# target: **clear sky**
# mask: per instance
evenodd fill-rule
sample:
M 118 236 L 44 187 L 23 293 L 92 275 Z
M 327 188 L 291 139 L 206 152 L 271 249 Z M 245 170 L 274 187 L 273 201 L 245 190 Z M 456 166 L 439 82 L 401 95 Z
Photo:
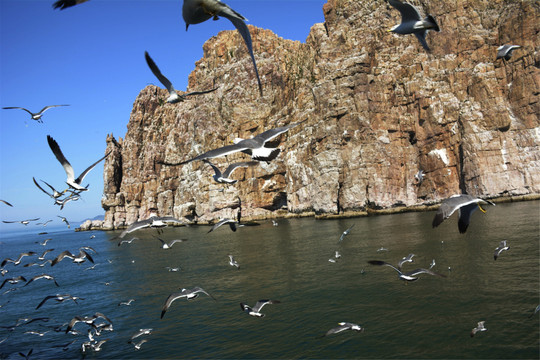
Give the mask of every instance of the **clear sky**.
M 16 221 L 31 218 L 52 219 L 59 225 L 61 215 L 74 222 L 104 214 L 101 204 L 103 188 L 103 163 L 98 164 L 85 178 L 84 184 L 90 184 L 90 191 L 84 193 L 81 200 L 70 203 L 62 210 L 33 184 L 32 177 L 45 180 L 59 190 L 65 189 L 66 174 L 47 144 L 47 135 L 51 135 L 58 143 L 77 176 L 88 166 L 104 155 L 106 134 L 113 133 L 116 138 L 124 137 L 133 103 L 139 92 L 150 83 L 162 86 L 148 68 L 144 58 L 144 50 L 148 51 L 162 71 L 179 90 L 185 90 L 189 73 L 194 69 L 195 62 L 201 58 L 203 43 L 222 30 L 233 30 L 234 26 L 226 18 L 194 25 L 186 32 L 181 13 L 183 0 L 91 0 L 83 4 L 61 11 L 52 9 L 53 0 L 0 0 L 0 107 L 19 106 L 37 112 L 46 105 L 69 104 L 70 106 L 51 109 L 44 113 L 42 124 L 30 119 L 30 115 L 22 110 L 0 110 L 0 199 L 10 202 L 13 208 L 0 203 L 0 220 Z M 324 21 L 322 7 L 326 0 L 229 0 L 225 2 L 248 19 L 248 24 L 271 30 L 285 39 L 305 41 L 313 24 Z M 11 230 L 24 225 L 0 223 L 0 230 Z

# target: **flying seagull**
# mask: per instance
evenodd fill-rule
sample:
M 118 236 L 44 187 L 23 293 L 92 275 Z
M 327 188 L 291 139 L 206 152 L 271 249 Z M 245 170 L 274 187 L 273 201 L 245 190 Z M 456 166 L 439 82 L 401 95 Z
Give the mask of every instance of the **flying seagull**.
M 194 299 L 199 296 L 199 293 L 203 293 L 215 300 L 215 298 L 200 287 L 195 287 L 192 289 L 183 289 L 179 292 L 177 292 L 170 294 L 162 308 L 161 317 L 162 318 L 173 302 L 178 299 L 184 297 L 188 300 Z
M 218 183 L 234 184 L 239 180 L 230 179 L 230 175 L 238 168 L 243 168 L 257 165 L 259 163 L 255 161 L 244 162 L 240 162 L 234 163 L 229 165 L 223 173 L 221 173 L 220 169 L 216 166 L 212 164 L 209 160 L 205 159 L 203 161 L 212 167 L 215 173 L 213 176 L 214 180 Z
M 263 317 L 266 315 L 259 312 L 266 304 L 277 304 L 281 302 L 277 300 L 259 300 L 255 305 L 253 308 L 243 303 L 240 303 L 240 305 L 241 309 L 247 313 L 252 316 L 259 317 Z
M 0 198 L 0 202 L 1 202 L 11 207 L 13 207 L 13 205 L 8 202 L 4 200 L 1 200 Z
M 480 206 L 480 202 L 488 203 L 492 205 L 496 205 L 493 202 L 474 197 L 466 194 L 461 194 L 459 195 L 454 195 L 443 201 L 436 214 L 433 220 L 432 225 L 433 228 L 439 226 L 442 222 L 448 218 L 458 209 L 459 214 L 458 227 L 460 233 L 465 233 L 469 225 L 471 215 L 476 209 L 480 209 L 483 213 L 487 212 Z
M 85 2 L 89 0 L 58 0 L 53 3 L 53 8 L 63 10 L 69 7 L 71 7 Z
M 36 121 L 40 123 L 44 122 L 41 120 L 43 113 L 47 110 L 51 108 L 65 106 L 70 106 L 68 105 L 48 105 L 50 106 L 46 106 L 38 112 L 34 113 L 27 109 L 22 107 L 3 107 L 3 109 L 19 109 L 23 110 L 27 112 L 31 115 L 31 119 Z
M 228 224 L 231 230 L 234 232 L 236 231 L 238 227 L 245 226 L 238 223 L 240 222 L 229 218 L 224 218 L 226 219 L 221 219 L 220 221 L 213 225 L 213 227 L 207 232 L 209 233 L 215 230 L 225 224 Z
M 234 258 L 233 255 L 228 255 L 229 259 L 229 264 L 232 266 L 236 267 L 238 270 L 240 267 L 238 263 Z
M 249 30 L 245 22 L 247 19 L 224 3 L 219 0 L 184 0 L 182 10 L 182 15 L 186 25 L 186 32 L 188 29 L 189 25 L 201 23 L 211 18 L 214 20 L 218 20 L 220 15 L 230 20 L 236 28 L 242 37 L 250 54 L 254 67 L 259 89 L 260 96 L 263 97 L 262 85 L 260 80 L 255 58 L 253 54 L 252 42 Z
M 179 243 L 185 241 L 187 241 L 187 239 L 176 239 L 172 240 L 169 242 L 168 243 L 166 242 L 162 239 L 156 236 L 154 236 L 156 239 L 160 241 L 162 245 L 160 246 L 164 249 L 170 249 L 175 243 Z
M 121 240 L 118 244 L 118 246 L 120 246 L 125 243 L 131 244 L 134 240 L 138 240 L 138 238 L 136 237 L 134 237 L 129 240 Z
M 372 265 L 383 266 L 387 266 L 393 269 L 398 272 L 399 279 L 409 282 L 418 280 L 418 275 L 424 273 L 428 274 L 442 277 L 446 277 L 445 275 L 437 273 L 427 269 L 419 268 L 407 273 L 403 273 L 400 268 L 394 266 L 386 262 L 377 260 L 372 260 L 367 262 Z
M 24 287 L 36 280 L 43 279 L 49 280 L 53 280 L 56 286 L 58 287 L 59 285 L 53 276 L 47 274 L 43 274 L 41 275 L 37 275 L 35 276 L 26 283 L 23 287 Z
M 172 84 L 161 72 L 153 60 L 149 55 L 148 52 L 145 52 L 145 57 L 146 61 L 152 72 L 164 86 L 165 86 L 169 93 L 169 96 L 166 101 L 172 104 L 179 102 L 184 101 L 187 96 L 204 94 L 212 92 L 218 89 L 216 88 L 205 91 L 190 92 L 185 94 L 179 95 L 174 88 Z
M 68 294 L 64 295 L 53 295 L 45 297 L 41 302 L 37 305 L 36 310 L 40 308 L 45 302 L 51 299 L 53 299 L 60 303 L 66 301 L 71 300 L 78 304 L 77 300 L 83 300 L 85 299 L 76 296 L 72 296 Z
M 133 335 L 128 343 L 133 341 L 134 339 L 143 335 L 147 335 L 152 333 L 151 332 L 154 330 L 151 328 L 143 328 L 145 329 L 140 329 Z
M 0 289 L 4 287 L 4 285 L 8 282 L 11 284 L 15 284 L 21 281 L 22 281 L 26 282 L 27 280 L 23 276 L 19 276 L 17 277 L 9 278 L 4 280 L 2 284 L 0 285 Z
M 505 250 L 509 250 L 509 248 L 507 245 L 506 240 L 502 240 L 497 248 L 495 248 L 494 255 L 494 260 L 498 260 L 497 259 L 501 253 L 501 252 Z
M 402 266 L 405 262 L 409 262 L 411 263 L 413 262 L 412 258 L 416 255 L 411 253 L 407 256 L 402 258 L 398 263 L 397 267 L 401 270 Z
M 17 259 L 18 260 L 14 260 L 10 258 L 5 258 L 0 265 L 0 267 L 3 267 L 9 262 L 13 263 L 15 266 L 20 264 L 23 257 L 27 256 L 31 256 L 36 255 L 36 253 L 31 251 L 29 252 L 25 252 L 21 253 Z
M 504 59 L 508 61 L 511 57 L 515 49 L 521 48 L 521 46 L 517 45 L 504 45 L 497 48 L 497 55 L 496 59 L 504 58 Z
M 160 162 L 161 164 L 174 166 L 186 164 L 192 161 L 210 159 L 224 156 L 238 152 L 242 152 L 251 155 L 252 160 L 261 161 L 270 161 L 276 158 L 280 152 L 280 148 L 269 148 L 265 147 L 266 143 L 292 128 L 303 122 L 302 120 L 301 122 L 280 127 L 268 130 L 250 139 L 235 138 L 234 144 L 226 146 L 206 152 L 193 158 L 176 164 L 172 163 Z
M 85 170 L 75 179 L 74 171 L 72 166 L 64 156 L 57 142 L 49 135 L 47 135 L 47 140 L 50 147 L 52 151 L 65 170 L 67 177 L 67 184 L 74 189 L 80 191 L 85 191 L 89 190 L 81 185 L 81 184 L 88 172 L 92 170 L 96 165 L 108 156 L 110 152 L 91 165 Z
M 341 234 L 339 241 L 340 243 L 344 238 L 345 236 L 349 234 L 351 230 L 354 226 L 356 224 L 354 224 L 352 225 Z
M 20 221 L 3 221 L 3 223 L 20 223 L 24 225 L 28 225 L 31 221 L 36 221 L 40 219 L 41 218 L 37 218 L 33 219 L 29 219 Z
M 123 238 L 127 234 L 140 229 L 148 227 L 154 228 L 158 228 L 166 227 L 168 223 L 178 223 L 182 224 L 184 223 L 180 220 L 170 216 L 166 217 L 151 216 L 151 217 L 145 220 L 139 221 L 133 223 L 125 230 L 119 235 L 119 238 Z
M 487 329 L 484 325 L 485 321 L 480 321 L 479 323 L 478 321 L 477 327 L 473 328 L 470 334 L 471 337 L 475 337 L 473 336 L 478 332 L 486 331 Z
M 123 306 L 121 305 L 130 306 L 133 301 L 135 301 L 135 299 L 130 299 L 126 301 L 122 301 L 118 303 L 118 306 Z
M 423 181 L 425 177 L 425 174 L 423 170 L 419 170 L 415 175 L 415 177 L 414 175 L 416 183 L 419 187 Z
M 359 332 L 363 332 L 365 330 L 361 326 L 353 323 L 345 322 L 341 322 L 337 324 L 340 326 L 331 329 L 323 336 L 326 336 L 342 332 L 346 330 L 350 330 Z
M 46 182 L 42 180 L 41 181 L 43 182 L 51 189 L 52 193 L 50 193 L 42 188 L 38 183 L 34 177 L 33 178 L 34 184 L 43 192 L 53 199 L 56 199 L 60 197 L 68 191 L 68 189 L 61 191 L 63 192 L 58 192 L 56 189 Z
M 51 267 L 55 265 L 61 261 L 66 257 L 72 259 L 74 263 L 80 263 L 84 262 L 87 258 L 90 262 L 94 263 L 94 262 L 91 256 L 85 251 L 81 248 L 78 255 L 76 255 L 72 254 L 69 250 L 67 250 L 61 253 L 52 261 L 51 266 Z
M 427 30 L 441 31 L 433 16 L 429 15 L 422 20 L 420 12 L 411 4 L 402 2 L 398 0 L 388 0 L 390 5 L 397 9 L 401 14 L 402 18 L 402 22 L 388 30 L 388 31 L 400 34 L 409 34 L 413 33 L 418 39 L 425 50 L 429 52 L 430 50 L 425 38 Z
M 540 310 L 540 304 L 538 305 L 537 305 L 534 311 L 528 318 L 530 318 L 537 314 Z
M 61 217 L 61 221 L 65 223 L 66 223 L 67 227 L 70 228 L 70 224 L 67 219 L 66 217 L 59 216 L 57 215 L 60 219 Z
M 148 341 L 147 339 L 142 339 L 141 341 L 137 343 L 133 343 L 135 350 L 139 350 L 144 343 Z

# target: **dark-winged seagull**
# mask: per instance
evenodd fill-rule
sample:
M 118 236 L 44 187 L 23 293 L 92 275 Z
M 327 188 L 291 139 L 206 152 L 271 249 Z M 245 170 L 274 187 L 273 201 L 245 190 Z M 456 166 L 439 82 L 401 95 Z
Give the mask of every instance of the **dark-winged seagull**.
M 188 29 L 189 25 L 198 24 L 213 18 L 213 20 L 218 20 L 220 15 L 230 20 L 236 28 L 242 37 L 246 45 L 253 63 L 259 89 L 260 96 L 263 96 L 262 84 L 261 83 L 252 47 L 252 42 L 249 30 L 245 22 L 247 19 L 224 3 L 219 0 L 184 0 L 182 10 L 182 15 L 186 25 L 186 32 Z
M 378 260 L 372 260 L 367 262 L 372 265 L 382 266 L 386 266 L 390 267 L 395 270 L 398 274 L 399 279 L 409 282 L 418 280 L 418 275 L 424 273 L 441 277 L 446 277 L 446 275 L 440 274 L 427 269 L 419 268 L 407 273 L 403 273 L 400 268 L 394 266 L 386 262 Z
M 9 262 L 13 263 L 15 266 L 20 264 L 23 257 L 37 255 L 35 252 L 30 251 L 30 252 L 22 252 L 16 260 L 14 260 L 10 258 L 5 258 L 0 265 L 0 267 L 3 267 Z
M 187 239 L 175 239 L 168 242 L 168 243 L 166 242 L 162 239 L 156 236 L 154 236 L 155 238 L 161 242 L 161 248 L 164 249 L 169 249 L 176 243 L 187 241 Z
M 459 214 L 458 227 L 460 233 L 465 233 L 469 225 L 471 215 L 476 209 L 480 209 L 483 213 L 487 212 L 480 206 L 480 202 L 488 203 L 492 205 L 496 205 L 493 202 L 465 194 L 460 194 L 458 195 L 453 195 L 442 202 L 433 220 L 432 225 L 433 228 L 439 226 L 442 222 L 448 218 L 458 209 Z
M 27 286 L 28 285 L 34 281 L 41 279 L 52 280 L 53 280 L 56 286 L 58 287 L 59 285 L 53 276 L 46 274 L 40 274 L 42 275 L 37 275 L 35 276 L 26 283 L 23 287 Z
M 475 328 L 473 328 L 470 334 L 471 337 L 474 337 L 477 332 L 482 332 L 487 330 L 487 328 L 485 328 L 485 321 L 480 321 Z
M 402 21 L 400 24 L 396 25 L 387 31 L 399 34 L 409 34 L 413 33 L 418 39 L 425 50 L 429 52 L 430 50 L 425 38 L 427 30 L 441 31 L 433 16 L 429 15 L 422 20 L 420 12 L 411 4 L 402 2 L 398 0 L 388 0 L 390 5 L 397 9 L 401 13 Z
M 149 227 L 158 229 L 164 227 L 166 227 L 168 223 L 178 223 L 182 224 L 184 223 L 180 220 L 171 216 L 161 217 L 156 216 L 152 216 L 145 220 L 139 221 L 133 223 L 125 230 L 119 235 L 119 238 L 123 238 L 127 234 L 137 230 Z
M 41 181 L 43 182 L 51 189 L 52 193 L 52 194 L 42 188 L 38 183 L 34 177 L 33 178 L 34 184 L 43 192 L 49 196 L 54 199 L 56 199 L 60 197 L 65 194 L 68 190 L 68 189 L 63 190 L 62 192 L 58 192 L 56 189 L 46 182 L 42 180 Z
M 132 336 L 129 342 L 131 342 L 136 338 L 145 335 L 149 335 L 154 330 L 151 328 L 143 328 L 145 329 L 140 329 L 133 335 Z
M 64 10 L 64 9 L 89 1 L 87 0 L 58 0 L 53 3 L 53 8 L 56 9 Z
M 237 228 L 242 226 L 244 225 L 239 224 L 239 222 L 235 220 L 228 218 L 224 218 L 226 219 L 222 219 L 215 224 L 213 226 L 208 232 L 209 233 L 215 230 L 225 224 L 228 224 L 231 230 L 234 232 L 238 229 Z
M 2 284 L 0 285 L 0 289 L 4 287 L 5 284 L 9 282 L 11 284 L 16 284 L 21 281 L 22 281 L 26 282 L 27 280 L 23 276 L 19 276 L 17 277 L 9 278 L 4 280 Z
M 521 48 L 521 46 L 517 45 L 504 45 L 497 48 L 497 54 L 496 59 L 504 58 L 504 59 L 508 61 L 511 57 L 515 49 Z
M 41 218 L 37 218 L 33 219 L 30 219 L 18 221 L 1 221 L 4 223 L 20 223 L 24 225 L 28 225 L 31 221 L 36 221 L 40 219 Z
M 47 135 L 47 140 L 50 147 L 52 151 L 57 159 L 61 164 L 66 172 L 67 178 L 66 183 L 71 187 L 76 190 L 81 191 L 88 191 L 87 187 L 81 185 L 84 178 L 96 165 L 107 157 L 110 153 L 110 151 L 104 156 L 91 165 L 86 169 L 76 178 L 75 177 L 73 168 L 66 158 L 64 156 L 57 142 L 49 135 Z
M 179 102 L 184 101 L 187 96 L 204 94 L 212 92 L 218 89 L 216 88 L 210 90 L 202 91 L 190 92 L 185 94 L 179 95 L 176 91 L 169 79 L 164 76 L 153 60 L 149 55 L 148 52 L 145 52 L 145 58 L 148 65 L 152 72 L 164 86 L 165 86 L 169 93 L 169 96 L 166 101 L 172 104 Z
M 76 296 L 72 296 L 68 294 L 62 295 L 60 295 L 56 294 L 58 295 L 53 295 L 45 297 L 41 302 L 37 305 L 36 310 L 40 308 L 44 303 L 51 299 L 55 300 L 59 303 L 66 301 L 71 300 L 78 304 L 77 300 L 83 300 L 85 299 Z
M 507 244 L 506 240 L 502 240 L 499 245 L 494 251 L 494 260 L 497 260 L 502 251 L 509 250 L 509 248 L 507 245 Z
M 344 238 L 344 237 L 348 235 L 353 227 L 354 227 L 355 224 L 352 225 L 341 234 L 339 241 L 340 243 Z
M 305 121 L 305 120 L 298 123 L 288 125 L 268 130 L 250 139 L 243 139 L 237 138 L 234 140 L 234 144 L 226 146 L 206 152 L 191 159 L 178 163 L 169 163 L 161 161 L 161 164 L 174 166 L 186 164 L 193 161 L 200 160 L 210 159 L 224 156 L 238 152 L 243 152 L 251 155 L 252 160 L 261 161 L 270 161 L 276 158 L 281 150 L 278 148 L 268 148 L 264 145 L 271 140 L 284 133 Z
M 237 168 L 244 168 L 257 165 L 259 163 L 255 161 L 244 162 L 240 162 L 234 163 L 229 165 L 223 173 L 221 173 L 220 169 L 205 158 L 203 161 L 204 162 L 211 166 L 215 173 L 212 178 L 218 183 L 235 184 L 238 180 L 229 179 L 231 175 Z
M 58 216 L 57 217 L 61 218 L 61 221 L 65 223 L 66 223 L 67 227 L 70 228 L 70 224 L 66 217 Z
M 94 261 L 90 255 L 84 250 L 82 248 L 80 249 L 79 250 L 79 254 L 77 255 L 72 254 L 69 250 L 64 251 L 57 256 L 51 263 L 51 267 L 55 265 L 61 261 L 66 257 L 72 259 L 74 263 L 79 263 L 85 262 L 87 258 L 90 262 L 94 263 Z
M 353 323 L 345 322 L 341 322 L 337 324 L 340 326 L 331 329 L 327 331 L 327 333 L 323 336 L 326 336 L 339 333 L 344 331 L 349 330 L 360 332 L 362 332 L 365 330 L 361 326 Z
M 243 311 L 247 313 L 251 316 L 258 317 L 263 317 L 266 315 L 259 312 L 266 304 L 277 304 L 281 302 L 278 300 L 271 300 L 267 299 L 269 300 L 258 300 L 254 307 L 251 307 L 243 303 L 240 303 L 240 306 Z
M 51 108 L 65 106 L 70 106 L 68 105 L 48 105 L 50 106 L 46 106 L 38 112 L 34 113 L 27 109 L 22 107 L 3 107 L 3 109 L 19 109 L 23 110 L 27 112 L 31 115 L 31 119 L 36 121 L 40 123 L 44 122 L 41 120 L 43 113 L 47 110 Z
M 185 297 L 187 300 L 191 300 L 199 296 L 199 293 L 203 293 L 210 297 L 214 300 L 216 300 L 214 297 L 200 287 L 195 287 L 192 289 L 183 289 L 179 292 L 171 293 L 162 307 L 161 318 L 162 318 L 173 302 L 178 299 Z

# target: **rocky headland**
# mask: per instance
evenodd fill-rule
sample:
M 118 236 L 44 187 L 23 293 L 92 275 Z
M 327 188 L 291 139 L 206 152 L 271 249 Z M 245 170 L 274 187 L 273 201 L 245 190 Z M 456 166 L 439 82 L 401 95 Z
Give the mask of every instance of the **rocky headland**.
M 412 1 L 437 19 L 442 32 L 429 32 L 427 39 L 433 52 L 425 52 L 413 35 L 401 36 L 385 31 L 400 20 L 400 14 L 385 1 L 330 0 L 323 7 L 325 22 L 313 25 L 305 43 L 283 39 L 269 31 L 249 25 L 264 92 L 263 98 L 259 96 L 252 64 L 243 41 L 236 31 L 224 31 L 204 43 L 204 54 L 189 77 L 189 91 L 219 88 L 213 93 L 192 97 L 178 104 L 166 104 L 167 91 L 152 85 L 143 89 L 135 100 L 124 139 L 107 136 L 107 150 L 113 153 L 105 159 L 103 207 L 106 211 L 103 229 L 120 228 L 155 213 L 204 223 L 236 215 L 239 195 L 242 201 L 242 215 L 245 220 L 292 216 L 315 215 L 331 217 L 356 215 L 373 211 L 396 211 L 430 206 L 453 194 L 464 192 L 487 198 L 537 198 L 540 193 L 540 56 L 539 52 L 540 6 L 537 1 L 482 0 L 433 2 Z M 238 182 L 233 185 L 215 184 L 211 167 L 199 161 L 180 166 L 165 166 L 158 162 L 180 162 L 229 143 L 236 137 L 247 138 L 274 127 L 305 121 L 281 136 L 281 153 L 275 161 L 236 171 L 233 176 Z M 503 44 L 522 45 L 509 61 L 495 60 L 497 47 Z M 220 168 L 249 157 L 238 153 L 212 161 Z M 421 169 L 427 175 L 420 185 L 414 176 Z

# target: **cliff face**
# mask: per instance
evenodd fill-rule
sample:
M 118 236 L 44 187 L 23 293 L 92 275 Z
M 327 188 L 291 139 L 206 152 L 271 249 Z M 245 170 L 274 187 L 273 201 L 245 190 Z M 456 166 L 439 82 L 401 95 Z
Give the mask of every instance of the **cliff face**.
M 204 43 L 204 55 L 189 78 L 189 91 L 219 87 L 211 94 L 191 97 L 179 104 L 166 104 L 167 91 L 153 86 L 144 88 L 135 101 L 124 141 L 117 142 L 111 135 L 107 140 L 108 148 L 114 151 L 105 162 L 105 228 L 118 227 L 149 216 L 151 212 L 180 217 L 197 215 L 202 222 L 236 214 L 237 194 L 242 200 L 243 218 L 273 217 L 290 212 L 337 213 L 403 205 L 430 204 L 453 194 L 462 192 L 489 197 L 540 193 L 540 130 L 539 126 L 540 58 L 539 52 L 540 8 L 537 2 L 492 0 L 431 2 L 422 8 L 437 19 L 442 32 L 427 35 L 432 53 L 425 52 L 413 35 L 402 36 L 388 33 L 387 28 L 401 21 L 399 13 L 384 1 L 330 0 L 323 8 L 325 24 L 314 24 L 305 44 L 282 39 L 269 31 L 250 26 L 255 54 L 265 94 L 260 99 L 251 61 L 237 31 L 224 31 Z M 174 167 L 159 165 L 156 161 L 178 162 L 227 144 L 236 137 L 248 138 L 268 129 L 305 120 L 305 122 L 281 136 L 281 154 L 272 163 L 235 171 L 236 184 L 227 186 L 213 182 L 211 168 L 200 161 Z M 495 60 L 497 46 L 508 43 L 522 45 L 509 61 Z M 248 157 L 243 153 L 213 160 L 219 168 Z M 417 186 L 414 176 L 420 168 L 427 174 L 424 182 Z

